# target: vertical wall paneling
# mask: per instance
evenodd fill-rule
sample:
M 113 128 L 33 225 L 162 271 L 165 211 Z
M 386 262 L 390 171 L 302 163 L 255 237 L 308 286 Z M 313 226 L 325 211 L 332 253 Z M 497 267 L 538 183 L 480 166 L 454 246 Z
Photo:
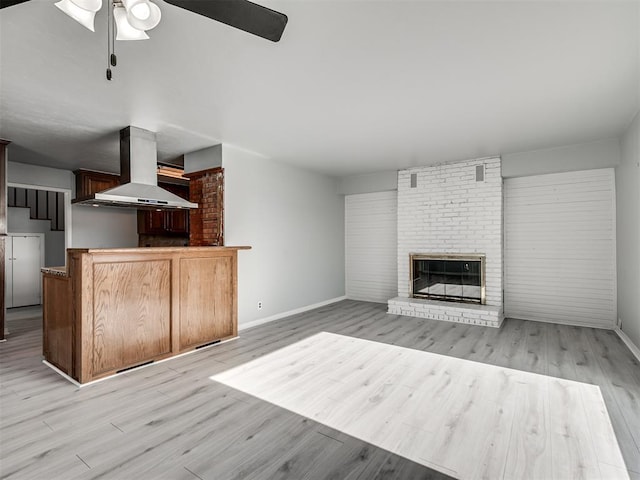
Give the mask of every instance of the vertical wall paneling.
M 347 298 L 384 303 L 397 295 L 397 191 L 387 191 L 383 192 L 349 195 L 345 196 L 346 282 L 346 294 Z
M 506 317 L 611 328 L 616 324 L 616 242 L 614 169 L 601 169 L 505 179 L 505 313 Z

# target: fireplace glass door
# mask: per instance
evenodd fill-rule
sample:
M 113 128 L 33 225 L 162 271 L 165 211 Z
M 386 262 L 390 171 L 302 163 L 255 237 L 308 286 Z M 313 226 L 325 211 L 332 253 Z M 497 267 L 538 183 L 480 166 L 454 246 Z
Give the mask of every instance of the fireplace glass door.
M 451 256 L 439 257 L 420 255 L 411 255 L 412 293 L 413 297 L 472 303 L 484 303 L 484 281 L 483 277 L 484 257 L 462 258 L 456 258 Z

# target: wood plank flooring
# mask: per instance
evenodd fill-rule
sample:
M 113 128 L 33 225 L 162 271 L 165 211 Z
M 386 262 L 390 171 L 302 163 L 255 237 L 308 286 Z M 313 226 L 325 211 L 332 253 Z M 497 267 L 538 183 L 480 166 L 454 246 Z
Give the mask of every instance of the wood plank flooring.
M 368 442 L 416 462 L 462 479 L 485 478 L 497 479 L 506 478 L 609 478 L 612 471 L 620 479 L 629 478 L 599 388 L 590 384 L 572 381 L 331 333 L 321 332 L 255 360 L 215 375 L 211 379 Z
M 9 319 L 10 340 L 0 345 L 0 477 L 12 479 L 264 479 L 345 479 L 349 480 L 447 478 L 445 474 L 335 429 L 208 378 L 279 350 L 323 331 L 509 368 L 599 385 L 630 477 L 640 480 L 640 365 L 614 332 L 508 319 L 500 329 L 446 323 L 386 314 L 386 305 L 352 301 L 345 301 L 241 332 L 239 339 L 78 389 L 41 363 L 41 318 Z M 519 455 L 535 456 L 538 440 L 527 438 L 508 444 Z M 519 388 L 512 394 L 533 409 L 545 400 L 538 395 Z M 563 467 L 536 463 L 526 475 L 545 479 L 549 468 Z M 524 478 L 517 461 L 507 465 L 505 478 Z M 557 427 L 573 410 L 552 412 L 550 427 Z M 531 429 L 546 428 L 533 417 L 521 417 L 516 420 Z M 590 429 L 605 412 L 596 407 L 584 424 Z M 484 448 L 476 465 L 493 461 L 492 448 Z M 419 377 L 409 370 L 403 380 L 409 385 Z M 388 376 L 395 373 L 381 364 L 378 369 Z M 362 362 L 376 362 L 363 351 Z M 460 405 L 464 412 L 464 401 L 456 399 L 451 406 Z M 611 470 L 608 478 L 616 478 L 616 470 Z

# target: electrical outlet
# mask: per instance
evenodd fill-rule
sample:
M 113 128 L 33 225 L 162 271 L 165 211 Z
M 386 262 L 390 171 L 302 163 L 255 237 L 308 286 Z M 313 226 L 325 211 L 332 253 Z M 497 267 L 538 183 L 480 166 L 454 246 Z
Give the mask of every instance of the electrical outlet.
M 258 301 L 257 305 L 257 309 L 260 310 L 261 310 L 263 305 L 262 301 Z

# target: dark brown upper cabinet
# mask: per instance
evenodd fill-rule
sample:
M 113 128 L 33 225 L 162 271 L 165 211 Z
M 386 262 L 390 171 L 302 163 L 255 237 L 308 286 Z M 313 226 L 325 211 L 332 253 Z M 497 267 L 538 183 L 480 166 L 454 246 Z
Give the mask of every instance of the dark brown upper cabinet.
M 120 176 L 116 174 L 81 169 L 74 171 L 76 183 L 76 199 L 84 199 L 94 194 L 120 185 Z

